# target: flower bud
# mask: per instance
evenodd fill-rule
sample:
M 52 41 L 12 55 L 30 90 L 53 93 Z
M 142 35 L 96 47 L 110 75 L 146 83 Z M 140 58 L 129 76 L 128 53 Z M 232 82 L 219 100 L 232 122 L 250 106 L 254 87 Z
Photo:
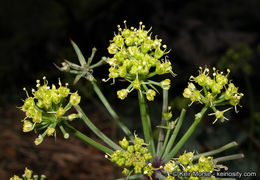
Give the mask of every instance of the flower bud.
M 156 92 L 154 90 L 150 89 L 148 89 L 146 93 L 146 96 L 147 100 L 152 101 L 153 101 L 156 94 Z
M 187 152 L 189 153 L 184 153 L 183 155 L 179 156 L 179 161 L 184 165 L 186 165 L 192 162 L 193 160 L 193 153 L 191 152 Z
M 68 96 L 70 92 L 70 89 L 64 86 L 60 86 L 58 89 L 58 91 L 62 98 L 63 96 L 64 98 Z
M 136 78 L 134 81 L 132 81 L 133 88 L 138 90 L 141 89 L 141 85 L 142 83 L 143 82 L 139 81 L 140 80 Z
M 28 120 L 24 120 L 23 128 L 23 132 L 27 132 L 32 131 L 34 126 L 33 127 L 33 123 L 30 123 L 32 122 Z
M 171 83 L 170 79 L 166 79 L 162 81 L 161 80 L 161 85 L 162 89 L 169 90 L 171 85 Z
M 117 94 L 118 98 L 122 100 L 126 98 L 128 94 L 128 90 L 127 89 L 123 89 L 118 91 L 117 90 Z
M 32 170 L 28 169 L 29 168 L 25 168 L 24 174 L 27 179 L 30 179 L 32 176 Z
M 77 119 L 77 114 L 73 113 L 73 114 L 68 115 L 68 119 L 71 121 L 75 119 L 76 117 Z
M 42 143 L 43 139 L 42 135 L 39 135 L 38 138 L 36 138 L 34 142 L 36 146 L 37 145 L 38 145 Z
M 76 93 L 72 93 L 70 96 L 70 103 L 73 105 L 78 105 L 80 103 L 81 97 Z
M 127 140 L 124 136 L 123 140 L 119 141 L 119 144 L 122 148 L 127 149 L 128 145 L 129 145 L 129 141 L 127 141 Z
M 110 44 L 110 46 L 108 48 L 108 52 L 111 54 L 115 54 L 117 51 L 117 47 L 115 43 L 114 43 Z
M 175 169 L 176 171 L 176 166 L 174 161 L 169 161 L 171 162 L 166 163 L 164 167 L 164 170 L 169 173 L 172 173 Z
M 63 109 L 65 108 L 60 107 L 59 108 L 56 112 L 57 117 L 61 117 L 67 112 Z
M 48 136 L 53 136 L 53 135 L 55 131 L 55 129 L 51 127 L 48 127 L 46 131 Z

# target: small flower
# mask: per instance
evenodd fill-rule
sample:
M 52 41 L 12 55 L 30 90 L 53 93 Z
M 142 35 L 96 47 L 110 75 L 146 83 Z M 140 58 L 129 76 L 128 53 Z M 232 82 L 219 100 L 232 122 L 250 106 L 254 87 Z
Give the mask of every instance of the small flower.
M 118 98 L 122 100 L 126 98 L 128 94 L 128 90 L 127 89 L 123 89 L 118 91 L 117 90 L 117 94 Z
M 39 135 L 35 140 L 34 142 L 36 146 L 37 145 L 38 145 L 42 143 L 43 139 L 42 135 Z
M 70 96 L 70 103 L 73 105 L 78 105 L 80 102 L 81 98 L 76 91 L 74 94 L 73 92 Z
M 186 165 L 192 162 L 193 160 L 193 153 L 191 152 L 187 152 L 189 153 L 184 153 L 183 155 L 179 156 L 179 161 L 184 165 Z
M 213 125 L 219 118 L 221 122 L 224 122 L 224 120 L 230 120 L 224 116 L 224 112 L 228 111 L 229 110 L 233 108 L 228 108 L 228 109 L 221 111 L 217 110 L 213 113 L 209 114 L 209 116 L 214 115 L 215 115 L 216 118 L 214 122 L 213 121 Z
M 122 141 L 119 141 L 120 146 L 125 149 L 127 149 L 128 145 L 129 145 L 129 141 L 126 141 L 128 140 L 124 137 Z
M 177 169 L 177 166 L 176 166 L 174 161 L 169 161 L 171 162 L 166 163 L 164 167 L 164 169 L 167 173 L 171 173 Z
M 51 127 L 48 127 L 46 131 L 48 136 L 53 136 L 53 135 L 55 131 L 55 129 Z
M 162 81 L 161 82 L 161 87 L 166 90 L 169 90 L 171 86 L 171 82 L 170 79 L 166 79 Z
M 68 119 L 71 121 L 77 118 L 79 116 L 77 114 L 73 113 L 69 115 L 68 114 Z
M 30 179 L 32 176 L 32 170 L 31 170 L 27 168 L 26 167 L 24 173 L 27 179 Z
M 32 131 L 34 127 L 33 123 L 30 123 L 32 122 L 28 120 L 24 120 L 23 128 L 23 132 L 28 132 Z
M 152 101 L 153 101 L 156 94 L 156 92 L 154 90 L 150 89 L 148 89 L 146 93 L 146 96 L 147 100 Z

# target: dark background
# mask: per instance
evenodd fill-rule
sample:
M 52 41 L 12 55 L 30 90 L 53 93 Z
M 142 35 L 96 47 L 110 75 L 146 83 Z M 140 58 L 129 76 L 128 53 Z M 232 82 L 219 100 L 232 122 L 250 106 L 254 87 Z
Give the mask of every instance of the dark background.
M 179 1 L 171 0 L 133 0 L 129 1 L 117 0 L 59 0 L 28 0 L 22 1 L 16 0 L 0 1 L 0 6 L 0 134 L 0 179 L 6 179 L 15 173 L 22 173 L 25 166 L 29 167 L 37 173 L 44 173 L 51 179 L 112 179 L 119 171 L 112 164 L 103 158 L 103 154 L 72 137 L 66 141 L 58 136 L 56 140 L 49 138 L 45 138 L 44 143 L 36 148 L 33 144 L 33 140 L 36 136 L 31 133 L 25 135 L 21 130 L 22 126 L 20 122 L 24 115 L 16 107 L 23 105 L 21 100 L 26 97 L 21 88 L 26 87 L 30 90 L 35 84 L 35 80 L 45 75 L 51 82 L 55 83 L 59 77 L 72 84 L 73 76 L 61 73 L 53 66 L 53 62 L 60 64 L 64 58 L 78 64 L 74 51 L 69 42 L 70 37 L 76 42 L 86 57 L 90 56 L 91 48 L 95 46 L 98 50 L 94 61 L 98 61 L 103 56 L 108 56 L 107 49 L 109 43 L 117 29 L 118 24 L 123 25 L 123 21 L 127 20 L 128 26 L 138 26 L 138 22 L 142 21 L 148 29 L 151 25 L 153 34 L 159 36 L 171 51 L 168 56 L 173 65 L 173 71 L 179 75 L 174 78 L 170 96 L 176 118 L 183 101 L 179 97 L 187 84 L 188 79 L 191 74 L 196 75 L 198 67 L 206 65 L 210 67 L 219 66 L 224 69 L 233 63 L 236 68 L 230 75 L 234 82 L 245 95 L 241 103 L 243 107 L 238 115 L 232 112 L 227 114 L 231 121 L 221 124 L 211 125 L 212 117 L 208 117 L 184 148 L 188 150 L 196 149 L 200 152 L 207 151 L 220 146 L 234 140 L 238 141 L 239 146 L 233 150 L 229 150 L 227 154 L 243 152 L 246 158 L 229 164 L 230 170 L 239 171 L 255 171 L 259 173 L 260 128 L 259 97 L 258 89 L 259 79 L 259 43 L 260 1 L 254 0 L 231 0 L 227 1 L 215 0 Z M 83 98 L 87 111 L 94 122 L 101 130 L 117 139 L 123 136 L 114 126 L 110 126 L 109 117 L 94 96 L 86 81 L 82 80 L 75 89 L 83 86 L 87 89 L 84 94 L 89 98 Z M 120 115 L 124 116 L 132 130 L 140 130 L 139 123 L 138 109 L 134 92 L 128 99 L 126 103 L 117 99 L 115 91 L 121 87 L 120 82 L 115 85 L 102 84 L 103 89 Z M 242 43 L 253 52 L 251 56 L 238 56 L 235 63 L 227 57 L 224 65 L 219 62 L 230 48 L 238 48 Z M 160 95 L 155 102 L 149 104 L 154 115 L 152 116 L 153 124 L 158 124 L 160 109 Z M 105 67 L 95 71 L 94 75 L 97 79 L 106 78 L 108 74 Z M 193 111 L 189 113 L 183 131 L 187 128 L 193 116 L 201 108 L 198 104 Z M 83 128 L 87 135 L 95 136 Z M 246 48 L 238 49 L 237 54 Z

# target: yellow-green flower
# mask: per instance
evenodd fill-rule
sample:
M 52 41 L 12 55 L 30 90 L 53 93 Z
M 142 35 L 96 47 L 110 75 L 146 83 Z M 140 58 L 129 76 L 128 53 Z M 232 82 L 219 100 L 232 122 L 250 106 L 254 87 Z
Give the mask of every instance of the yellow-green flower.
M 154 84 L 164 89 L 170 89 L 170 81 L 171 80 L 167 79 L 161 82 L 153 82 L 148 80 L 155 75 L 162 75 L 168 73 L 172 73 L 173 75 L 172 69 L 171 62 L 163 56 L 169 52 L 166 52 L 166 45 L 162 45 L 162 40 L 157 38 L 157 35 L 154 39 L 150 30 L 145 30 L 145 26 L 140 21 L 139 28 L 127 28 L 126 23 L 124 30 L 118 25 L 118 34 L 115 35 L 108 48 L 108 52 L 113 56 L 111 58 L 107 58 L 106 61 L 110 66 L 109 71 L 109 79 L 123 78 L 131 83 L 127 90 L 128 93 L 132 91 L 132 89 L 141 90 L 144 94 L 147 90 L 147 86 L 153 87 Z M 127 94 L 125 90 L 123 92 L 122 90 L 118 92 L 118 97 L 123 100 Z M 154 99 L 154 92 L 151 97 L 149 92 L 147 98 L 150 101 Z
M 66 114 L 68 110 L 73 106 L 71 105 L 76 105 L 80 103 L 81 97 L 76 93 L 70 93 L 70 90 L 67 83 L 64 87 L 59 80 L 59 85 L 58 89 L 54 84 L 49 87 L 46 77 L 43 77 L 43 84 L 41 84 L 40 80 L 36 80 L 36 86 L 37 90 L 32 89 L 32 97 L 30 97 L 28 92 L 24 89 L 27 95 L 27 99 L 24 100 L 24 104 L 21 106 L 21 110 L 25 112 L 26 117 L 23 121 L 23 132 L 29 132 L 33 130 L 39 135 L 34 141 L 35 145 L 41 144 L 45 136 L 53 136 L 57 126 L 62 130 L 62 122 L 66 120 L 71 120 L 77 118 L 79 115 L 75 114 L 67 116 Z

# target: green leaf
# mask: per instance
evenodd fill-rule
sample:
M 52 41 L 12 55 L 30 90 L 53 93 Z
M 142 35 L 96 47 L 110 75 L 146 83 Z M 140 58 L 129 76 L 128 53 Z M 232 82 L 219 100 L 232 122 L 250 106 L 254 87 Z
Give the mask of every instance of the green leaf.
M 82 66 L 84 66 L 86 63 L 86 61 L 79 48 L 75 43 L 75 42 L 71 40 L 71 43 L 76 53 L 78 58 L 81 65 Z

